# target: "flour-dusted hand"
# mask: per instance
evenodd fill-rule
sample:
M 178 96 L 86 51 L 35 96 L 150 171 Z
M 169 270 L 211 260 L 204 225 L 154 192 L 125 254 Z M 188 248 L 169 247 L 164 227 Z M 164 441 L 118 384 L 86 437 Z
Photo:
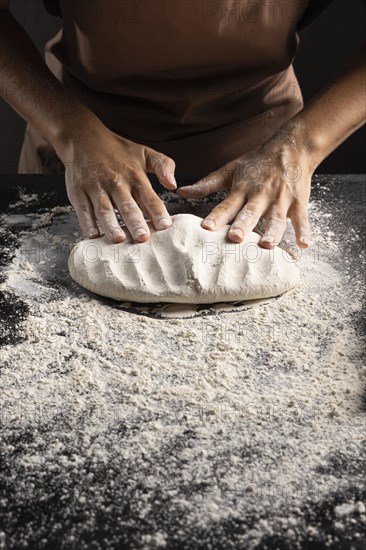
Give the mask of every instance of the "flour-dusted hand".
M 312 172 L 315 168 L 314 163 L 297 137 L 299 128 L 289 126 L 281 128 L 268 142 L 237 158 L 193 185 L 182 187 L 177 191 L 180 196 L 187 198 L 195 198 L 207 196 L 211 193 L 227 189 L 229 190 L 227 197 L 211 211 L 201 224 L 204 228 L 215 231 L 227 223 L 232 224 L 228 233 L 229 239 L 235 242 L 242 242 L 247 234 L 253 230 L 262 216 L 265 218 L 265 232 L 259 243 L 262 247 L 272 248 L 279 243 L 285 230 L 287 216 L 291 219 L 296 235 L 296 243 L 303 248 L 308 248 L 310 241 L 310 231 L 307 211 L 310 193 Z
M 154 172 L 162 185 L 168 189 L 176 189 L 176 184 L 174 176 L 175 164 L 172 159 L 152 149 L 125 139 L 113 133 L 99 122 L 93 132 L 82 132 L 76 136 L 58 153 L 66 168 L 66 184 L 69 200 L 74 207 L 81 227 L 85 236 L 91 238 L 100 236 L 97 220 L 102 231 L 110 241 L 117 243 L 126 240 L 126 235 L 119 223 L 115 212 L 117 208 L 133 239 L 137 242 L 143 242 L 149 239 L 150 233 L 144 214 L 150 219 L 157 230 L 164 229 L 172 224 L 171 218 L 163 202 L 153 189 L 145 172 Z
M 60 82 L 50 70 L 29 37 L 9 11 L 7 0 L 0 0 L 0 97 L 7 89 L 15 91 L 10 94 L 6 93 L 6 98 L 10 105 L 54 148 L 57 155 L 64 164 L 66 171 L 66 185 L 69 198 L 76 211 L 80 225 L 85 235 L 90 238 L 100 236 L 97 221 L 101 230 L 111 242 L 120 242 L 127 238 L 116 218 L 115 209 L 117 209 L 135 241 L 146 241 L 149 237 L 149 229 L 143 214 L 148 216 L 157 230 L 171 226 L 171 220 L 163 202 L 153 190 L 146 172 L 154 172 L 162 185 L 168 189 L 176 189 L 174 176 L 175 164 L 172 159 L 150 148 L 123 138 L 109 130 L 96 115 L 85 105 L 69 87 Z M 27 89 L 26 99 L 21 91 Z

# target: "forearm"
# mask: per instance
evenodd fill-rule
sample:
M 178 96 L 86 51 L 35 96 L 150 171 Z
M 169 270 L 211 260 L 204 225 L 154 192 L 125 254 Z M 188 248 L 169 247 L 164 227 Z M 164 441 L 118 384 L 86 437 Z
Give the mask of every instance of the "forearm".
M 21 26 L 7 10 L 0 10 L 0 94 L 14 109 L 21 116 L 35 128 L 57 150 L 63 147 L 72 134 L 74 138 L 80 130 L 99 122 L 96 116 L 73 95 L 50 71 L 29 37 Z
M 288 124 L 288 128 L 299 138 L 298 143 L 310 154 L 314 161 L 314 168 L 352 134 L 366 122 L 366 43 L 358 49 L 337 79 L 315 96 Z

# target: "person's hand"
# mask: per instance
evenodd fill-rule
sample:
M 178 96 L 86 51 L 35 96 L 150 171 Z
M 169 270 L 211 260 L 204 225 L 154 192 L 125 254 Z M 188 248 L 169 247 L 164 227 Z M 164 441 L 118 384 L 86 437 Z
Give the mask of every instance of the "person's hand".
M 231 224 L 228 234 L 229 239 L 235 242 L 242 242 L 248 233 L 253 230 L 262 216 L 265 220 L 265 230 L 259 244 L 265 248 L 272 248 L 280 242 L 286 227 L 286 217 L 290 218 L 295 231 L 297 245 L 306 249 L 310 243 L 310 230 L 307 211 L 311 185 L 311 178 L 316 165 L 300 139 L 297 143 L 294 135 L 284 126 L 266 143 L 228 163 L 222 168 L 213 172 L 195 184 L 179 188 L 177 192 L 182 198 L 194 198 L 204 197 L 214 192 L 229 189 L 227 197 L 212 210 L 202 222 L 202 227 L 214 231 L 226 224 Z
M 157 230 L 165 229 L 171 225 L 172 221 L 164 203 L 154 191 L 145 172 L 154 172 L 162 185 L 168 189 L 177 189 L 174 176 L 175 162 L 170 158 L 148 147 L 133 142 L 118 136 L 103 125 L 98 123 L 92 131 L 81 131 L 57 152 L 65 166 L 66 185 L 68 197 L 76 212 L 81 229 L 86 237 L 93 238 L 101 236 L 97 224 L 110 241 L 117 243 L 122 242 L 127 238 L 116 217 L 115 208 L 118 210 L 134 241 L 145 242 L 151 237 L 144 214 L 150 219 Z

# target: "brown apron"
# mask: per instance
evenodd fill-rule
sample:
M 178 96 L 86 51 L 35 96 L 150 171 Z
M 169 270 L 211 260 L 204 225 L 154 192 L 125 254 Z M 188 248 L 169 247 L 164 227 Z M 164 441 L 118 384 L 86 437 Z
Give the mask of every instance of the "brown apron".
M 56 77 L 75 92 L 82 102 L 92 110 L 106 126 L 119 135 L 167 154 L 175 160 L 177 177 L 203 176 L 262 143 L 303 107 L 302 95 L 292 65 L 299 43 L 297 27 L 310 0 L 279 0 L 275 2 L 259 0 L 91 0 L 60 0 L 64 28 L 45 46 L 45 62 Z M 63 171 L 63 166 L 50 145 L 28 124 L 19 162 L 19 173 L 51 173 Z

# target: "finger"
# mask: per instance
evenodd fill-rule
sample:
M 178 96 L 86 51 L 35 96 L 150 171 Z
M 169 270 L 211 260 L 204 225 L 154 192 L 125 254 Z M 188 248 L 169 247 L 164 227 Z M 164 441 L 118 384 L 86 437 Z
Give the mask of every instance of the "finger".
M 206 229 L 212 230 L 216 230 L 220 228 L 224 225 L 231 222 L 235 217 L 245 202 L 245 198 L 243 195 L 243 191 L 237 190 L 230 193 L 221 203 L 217 205 L 203 221 L 201 225 Z
M 117 179 L 113 181 L 113 186 L 108 189 L 114 204 L 118 210 L 131 235 L 133 240 L 139 242 L 146 242 L 150 237 L 150 230 L 142 212 L 138 205 L 123 181 Z M 133 185 L 131 189 L 137 188 L 144 185 L 138 180 Z
M 254 229 L 266 208 L 266 204 L 263 199 L 255 201 L 253 200 L 248 202 L 243 209 L 239 212 L 231 226 L 228 235 L 229 239 L 235 242 L 242 242 L 246 237 L 248 233 Z
M 96 218 L 107 238 L 115 243 L 123 242 L 126 238 L 126 235 L 121 228 L 118 222 L 112 203 L 107 194 L 103 192 L 100 196 L 93 192 L 89 197 L 93 206 Z
M 134 241 L 139 242 L 146 242 L 150 237 L 150 230 L 142 212 L 138 205 L 131 195 L 123 200 L 120 199 L 115 201 L 115 204 Z
M 297 245 L 305 249 L 310 246 L 310 227 L 307 210 L 302 208 L 299 208 L 289 212 L 289 216 L 295 231 Z
M 177 191 L 180 197 L 187 198 L 199 198 L 204 197 L 210 194 L 224 189 L 229 186 L 228 183 L 228 175 L 215 171 L 210 174 L 204 178 L 200 180 L 194 184 L 186 186 L 180 187 Z
M 150 182 L 147 177 L 144 184 L 133 189 L 133 194 L 139 204 L 150 219 L 157 230 L 166 229 L 172 225 L 172 221 L 163 201 L 160 198 L 155 192 L 152 187 Z
M 177 185 L 174 174 L 175 168 L 175 163 L 173 159 L 154 150 L 153 149 L 145 148 L 145 154 L 146 168 L 147 172 L 151 172 L 155 173 L 159 180 L 162 185 L 168 189 L 176 189 Z
M 286 228 L 286 215 L 287 211 L 283 208 L 278 210 L 278 207 L 271 208 L 266 217 L 265 230 L 263 235 L 260 240 L 259 244 L 264 248 L 271 249 L 278 245 L 281 240 L 283 235 Z
M 100 233 L 97 224 L 92 205 L 88 197 L 83 193 L 81 193 L 71 201 L 75 210 L 78 220 L 80 226 L 82 230 L 84 237 L 91 239 L 99 237 Z

